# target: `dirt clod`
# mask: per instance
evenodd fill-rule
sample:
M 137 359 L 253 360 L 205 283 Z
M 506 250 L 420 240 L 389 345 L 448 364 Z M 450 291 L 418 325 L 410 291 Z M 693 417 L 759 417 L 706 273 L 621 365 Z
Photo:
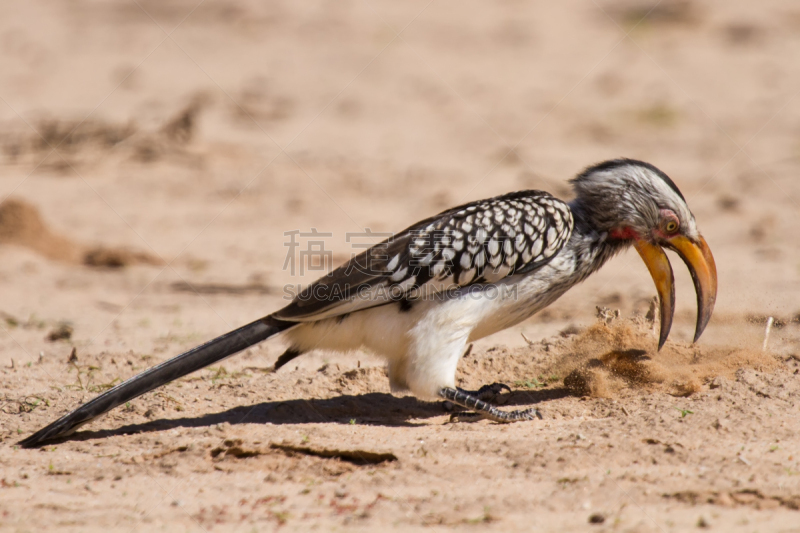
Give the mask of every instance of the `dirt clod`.
M 137 252 L 126 249 L 118 248 L 96 247 L 86 251 L 83 260 L 85 265 L 94 267 L 119 268 L 136 264 L 163 265 L 163 260 L 151 254 L 143 252 Z
M 588 522 L 591 524 L 602 524 L 604 523 L 606 519 L 604 515 L 597 513 L 595 513 L 589 516 Z
M 675 396 L 688 396 L 700 391 L 704 382 L 712 382 L 711 388 L 718 387 L 721 378 L 732 378 L 738 369 L 747 368 L 770 370 L 780 367 L 780 362 L 775 358 L 759 350 L 716 348 L 699 353 L 692 347 L 670 342 L 660 351 L 656 351 L 650 330 L 640 323 L 629 321 L 618 321 L 610 326 L 601 320 L 573 339 L 563 350 L 565 355 L 560 356 L 546 372 L 565 376 L 563 385 L 575 395 L 609 398 L 624 388 L 660 389 Z
M 290 453 L 296 453 L 326 458 L 337 458 L 350 463 L 358 465 L 371 465 L 397 461 L 397 457 L 391 453 L 380 453 L 363 450 L 346 450 L 304 447 L 272 443 L 270 448 L 279 450 Z
M 48 228 L 36 207 L 21 199 L 9 198 L 0 205 L 0 244 L 11 244 L 25 247 L 34 251 L 51 260 L 73 263 L 82 263 L 89 266 L 115 268 L 136 264 L 160 265 L 164 262 L 151 254 L 106 246 L 86 247 L 66 237 L 53 232 Z
M 0 244 L 12 244 L 26 247 L 50 259 L 71 262 L 76 261 L 80 254 L 80 249 L 66 237 L 53 233 L 47 228 L 38 211 L 34 206 L 23 200 L 15 198 L 9 198 L 0 205 Z
M 62 340 L 67 340 L 71 339 L 74 329 L 71 325 L 67 324 L 61 324 L 49 332 L 47 336 L 47 341 L 54 342 Z

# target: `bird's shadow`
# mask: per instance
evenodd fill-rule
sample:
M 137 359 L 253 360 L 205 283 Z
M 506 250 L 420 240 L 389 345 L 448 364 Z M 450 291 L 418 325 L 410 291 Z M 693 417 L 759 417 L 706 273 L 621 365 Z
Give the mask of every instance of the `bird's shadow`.
M 81 441 L 115 436 L 159 432 L 175 428 L 188 428 L 207 427 L 225 423 L 233 424 L 297 424 L 312 423 L 359 424 L 389 426 L 412 426 L 420 425 L 414 421 L 449 414 L 442 402 L 424 402 L 412 397 L 398 397 L 384 393 L 369 393 L 356 396 L 344 395 L 326 399 L 298 399 L 283 401 L 269 401 L 247 406 L 238 406 L 224 411 L 193 417 L 154 420 L 144 423 L 126 425 L 116 429 L 81 431 L 54 442 Z M 571 395 L 565 388 L 555 388 L 527 391 L 516 391 L 498 396 L 498 403 L 507 408 L 511 406 L 523 406 L 566 397 Z

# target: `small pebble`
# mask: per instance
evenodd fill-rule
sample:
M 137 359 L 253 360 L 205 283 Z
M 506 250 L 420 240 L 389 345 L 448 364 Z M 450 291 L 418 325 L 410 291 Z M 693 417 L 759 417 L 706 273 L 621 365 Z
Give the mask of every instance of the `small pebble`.
M 594 513 L 589 517 L 588 522 L 591 524 L 601 524 L 605 522 L 605 518 L 602 514 L 598 513 Z

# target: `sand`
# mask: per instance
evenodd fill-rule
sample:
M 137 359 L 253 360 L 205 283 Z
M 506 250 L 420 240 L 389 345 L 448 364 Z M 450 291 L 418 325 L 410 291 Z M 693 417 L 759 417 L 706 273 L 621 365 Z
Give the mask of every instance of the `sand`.
M 211 531 L 406 530 L 587 531 L 794 531 L 800 521 L 800 251 L 796 229 L 800 223 L 800 71 L 800 9 L 789 0 L 746 5 L 717 1 L 524 3 L 314 3 L 178 1 L 6 3 L 0 7 L 0 527 L 10 531 Z M 395 231 L 454 204 L 524 188 L 540 188 L 569 199 L 568 179 L 589 164 L 621 155 L 658 165 L 679 185 L 717 259 L 720 291 L 714 316 L 699 344 L 692 345 L 695 299 L 691 279 L 676 255 L 677 310 L 671 339 L 661 352 L 647 314 L 655 289 L 635 252 L 623 254 L 544 312 L 516 327 L 476 343 L 459 365 L 458 384 L 468 388 L 501 381 L 513 389 L 497 398 L 507 408 L 537 405 L 543 420 L 510 425 L 452 422 L 449 406 L 390 395 L 382 362 L 370 354 L 309 353 L 274 373 L 269 368 L 286 346 L 280 337 L 131 402 L 80 430 L 72 440 L 38 450 L 17 449 L 16 441 L 138 371 L 285 305 L 289 286 L 308 283 L 379 237 L 347 233 Z M 322 265 L 287 261 L 289 231 L 328 233 Z M 596 318 L 598 305 L 620 313 L 610 322 Z M 763 346 L 767 317 L 775 318 L 766 350 Z M 317 238 L 300 237 L 298 254 Z

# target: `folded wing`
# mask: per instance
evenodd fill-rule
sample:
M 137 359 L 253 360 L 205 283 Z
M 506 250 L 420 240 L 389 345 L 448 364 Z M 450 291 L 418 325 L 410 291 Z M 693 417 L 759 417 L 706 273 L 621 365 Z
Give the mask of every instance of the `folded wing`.
M 365 251 L 306 288 L 287 306 L 273 315 L 278 319 L 292 321 L 309 321 L 346 314 L 359 310 L 398 301 L 411 301 L 447 291 L 460 291 L 471 287 L 494 283 L 516 274 L 531 272 L 545 265 L 560 251 L 571 235 L 574 222 L 569 206 L 544 191 L 529 190 L 512 193 L 455 207 L 416 224 Z

